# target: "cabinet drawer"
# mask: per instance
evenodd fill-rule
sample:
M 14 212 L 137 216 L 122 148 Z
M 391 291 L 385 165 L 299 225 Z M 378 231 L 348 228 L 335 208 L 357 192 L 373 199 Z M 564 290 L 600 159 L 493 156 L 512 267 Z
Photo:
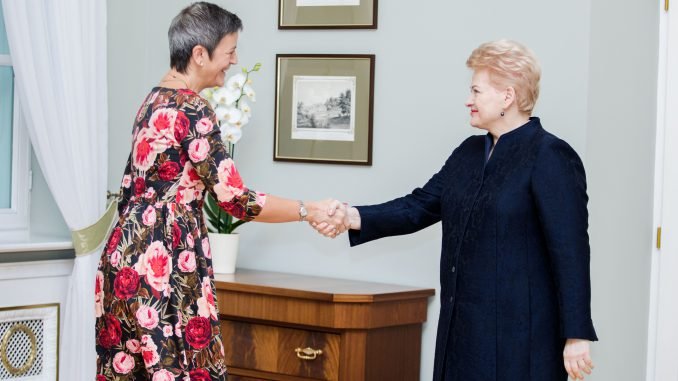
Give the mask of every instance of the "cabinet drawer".
M 222 320 L 221 326 L 225 349 L 227 365 L 229 366 L 321 380 L 333 381 L 338 380 L 338 376 L 340 345 L 340 336 L 336 334 L 287 328 L 236 321 Z

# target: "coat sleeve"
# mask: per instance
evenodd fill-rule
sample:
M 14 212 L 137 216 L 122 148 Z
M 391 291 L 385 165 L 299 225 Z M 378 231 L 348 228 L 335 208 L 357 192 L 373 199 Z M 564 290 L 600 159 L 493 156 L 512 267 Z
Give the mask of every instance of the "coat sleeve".
M 432 176 L 424 186 L 414 189 L 410 194 L 381 204 L 368 206 L 357 206 L 361 220 L 361 230 L 349 230 L 349 239 L 351 246 L 357 245 L 384 237 L 409 234 L 425 228 L 441 220 L 441 197 L 448 181 L 448 173 L 457 150 L 455 150 L 438 173 Z
M 194 110 L 187 108 L 185 114 L 186 118 L 185 122 L 188 128 L 186 134 L 181 140 L 181 147 L 188 157 L 185 170 L 190 173 L 185 179 L 190 182 L 197 176 L 217 202 L 220 207 L 228 213 L 241 220 L 250 221 L 260 213 L 265 203 L 266 195 L 247 188 L 244 184 L 234 162 L 228 153 L 222 140 L 220 130 L 216 122 L 215 114 L 207 104 L 201 104 Z M 182 192 L 192 189 L 183 187 L 184 180 L 183 178 L 176 195 L 178 200 L 185 196 Z M 177 120 L 183 117 L 178 115 Z
M 551 262 L 554 279 L 558 294 L 560 325 L 562 338 L 573 338 L 597 340 L 591 317 L 590 252 L 588 229 L 588 220 L 586 180 L 583 164 L 574 150 L 564 141 L 549 137 L 540 150 L 531 180 L 531 187 Z

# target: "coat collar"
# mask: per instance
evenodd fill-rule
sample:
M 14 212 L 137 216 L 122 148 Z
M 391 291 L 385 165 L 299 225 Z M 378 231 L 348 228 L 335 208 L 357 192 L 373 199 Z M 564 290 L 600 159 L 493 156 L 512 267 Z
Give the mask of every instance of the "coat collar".
M 530 117 L 528 122 L 513 130 L 502 135 L 498 140 L 494 151 L 496 151 L 498 147 L 503 147 L 516 144 L 527 139 L 534 134 L 534 132 L 541 128 L 540 118 L 536 117 Z M 494 144 L 493 136 L 488 132 L 485 137 L 485 158 L 487 161 Z M 493 151 L 493 155 L 497 153 Z

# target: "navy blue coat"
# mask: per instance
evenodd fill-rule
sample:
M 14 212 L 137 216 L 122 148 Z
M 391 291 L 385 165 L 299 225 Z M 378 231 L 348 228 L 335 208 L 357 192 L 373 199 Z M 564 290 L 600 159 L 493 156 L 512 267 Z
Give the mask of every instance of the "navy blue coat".
M 403 197 L 378 205 L 360 206 L 361 230 L 348 232 L 351 246 L 383 237 L 413 233 L 442 220 L 443 231 L 440 266 L 441 306 L 437 335 L 433 381 L 456 381 L 525 380 L 538 381 L 567 380 L 562 354 L 566 337 L 597 340 L 590 313 L 590 256 L 585 172 L 580 158 L 568 144 L 543 129 L 538 118 L 531 118 L 528 123 L 502 136 L 487 161 L 492 144 L 491 136 L 472 136 L 455 149 L 442 168 L 422 187 Z

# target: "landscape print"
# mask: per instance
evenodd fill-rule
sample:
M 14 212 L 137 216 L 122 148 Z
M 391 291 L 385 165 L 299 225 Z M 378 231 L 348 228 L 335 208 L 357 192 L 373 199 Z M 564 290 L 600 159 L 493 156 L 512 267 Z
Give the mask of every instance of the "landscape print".
M 293 76 L 293 85 L 292 139 L 350 141 L 355 141 L 355 91 L 356 77 L 344 76 Z

